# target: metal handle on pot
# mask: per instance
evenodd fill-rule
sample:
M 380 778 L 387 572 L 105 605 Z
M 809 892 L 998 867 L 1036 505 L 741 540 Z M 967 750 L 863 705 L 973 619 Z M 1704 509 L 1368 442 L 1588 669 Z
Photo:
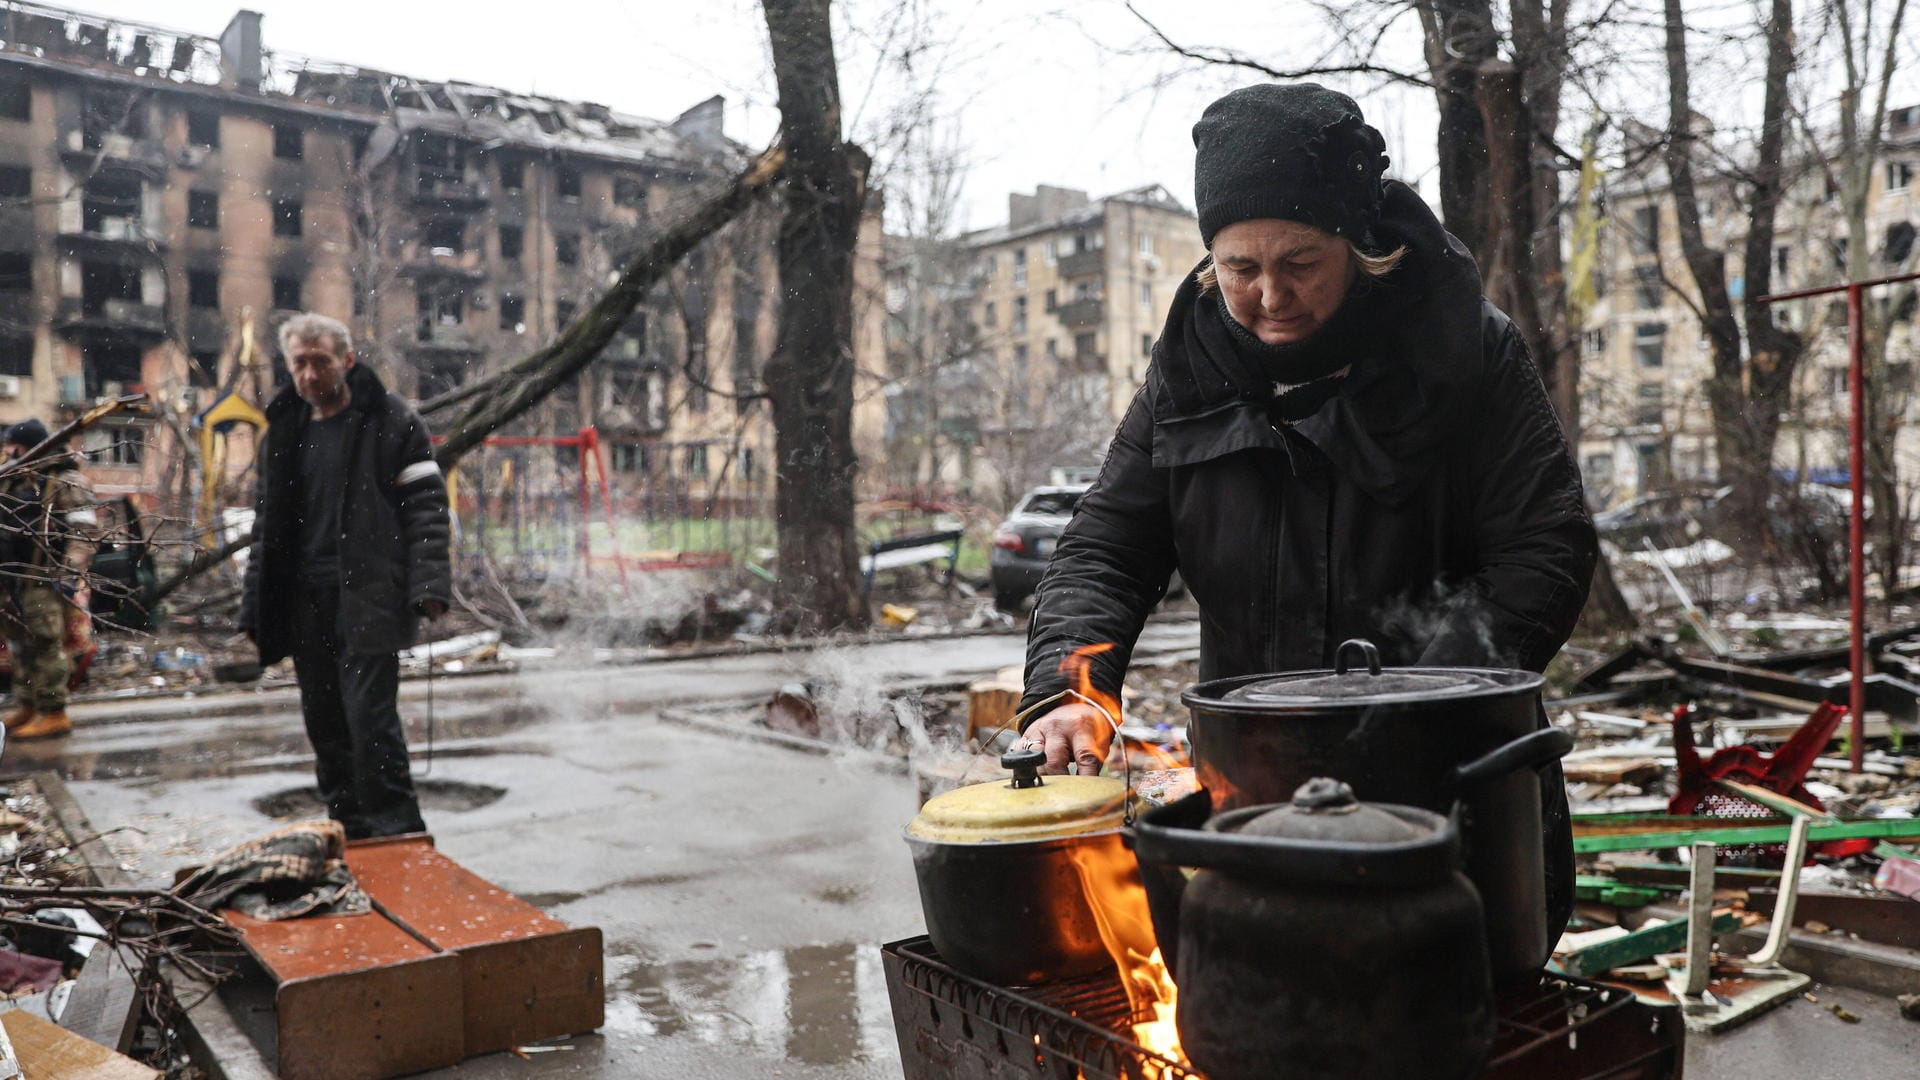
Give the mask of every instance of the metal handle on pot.
M 1475 760 L 1454 767 L 1450 777 L 1453 788 L 1460 789 L 1493 780 L 1524 768 L 1539 769 L 1563 757 L 1574 748 L 1573 737 L 1561 728 L 1547 727 L 1517 738 Z
M 1069 698 L 1076 698 L 1092 707 L 1107 720 L 1122 751 L 1124 787 L 1127 793 L 1123 808 L 1123 823 L 1131 827 L 1135 820 L 1134 791 L 1131 779 L 1131 759 L 1125 748 L 1125 739 L 1117 719 L 1106 707 L 1092 697 L 1070 688 L 1062 690 L 1018 711 L 984 740 L 981 745 L 985 747 L 1002 732 L 1017 725 L 1043 708 Z M 1013 768 L 1003 757 L 1002 767 Z
M 1429 882 L 1454 870 L 1462 837 L 1458 818 L 1447 816 L 1438 830 L 1419 839 L 1389 843 L 1365 843 L 1246 835 L 1202 830 L 1211 807 L 1209 794 L 1204 789 L 1175 802 L 1151 810 L 1134 825 L 1133 848 L 1142 863 L 1205 868 L 1260 877 L 1282 876 L 1293 881 L 1397 888 Z
M 1375 645 L 1365 639 L 1356 638 L 1344 641 L 1337 647 L 1334 657 L 1334 671 L 1336 675 L 1345 675 L 1349 672 L 1348 655 L 1350 650 L 1359 651 L 1370 676 L 1379 676 L 1382 672 L 1382 664 L 1379 652 Z

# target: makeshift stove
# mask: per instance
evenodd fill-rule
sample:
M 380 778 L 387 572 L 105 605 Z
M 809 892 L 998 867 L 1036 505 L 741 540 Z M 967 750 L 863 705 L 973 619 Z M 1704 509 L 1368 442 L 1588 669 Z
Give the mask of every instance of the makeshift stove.
M 1048 1080 L 1203 1080 L 1200 1074 L 1158 1056 L 1129 1039 L 1134 1016 L 1118 978 L 1105 974 L 1030 988 L 1001 988 L 965 975 L 943 963 L 924 935 L 882 946 L 883 963 L 906 1080 L 999 1080 L 1032 1077 Z M 1672 1080 L 1681 1077 L 1683 1026 L 1674 1010 L 1641 1005 L 1629 991 L 1571 979 L 1545 976 L 1535 989 L 1500 1002 L 1497 1038 L 1484 1080 Z

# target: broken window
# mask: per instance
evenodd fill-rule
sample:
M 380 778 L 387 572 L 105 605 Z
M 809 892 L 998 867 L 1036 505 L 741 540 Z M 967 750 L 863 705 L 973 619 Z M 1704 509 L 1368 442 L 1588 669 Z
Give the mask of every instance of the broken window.
M 220 116 L 216 113 L 197 109 L 187 111 L 187 121 L 188 141 L 190 145 L 217 149 L 220 145 Z
M 288 123 L 277 123 L 272 126 L 273 134 L 273 153 L 275 158 L 293 160 L 298 160 L 304 158 L 304 130 L 299 126 Z
M 517 334 L 524 333 L 526 303 L 524 297 L 516 294 L 506 293 L 501 295 L 499 306 L 499 327 Z
M 273 200 L 273 235 L 284 237 L 298 237 L 302 235 L 302 200 L 294 197 L 281 197 Z
M 1013 351 L 1013 363 L 1016 370 L 1024 372 L 1030 363 L 1029 348 L 1026 344 L 1015 344 Z
M 1912 251 L 1916 237 L 1916 228 L 1911 222 L 1897 221 L 1888 225 L 1885 232 L 1883 258 L 1890 265 L 1896 266 L 1905 262 Z
M 82 226 L 84 231 L 116 239 L 130 239 L 136 232 L 143 201 L 143 184 L 138 177 L 116 172 L 99 174 L 87 181 L 82 198 Z
M 188 198 L 187 223 L 191 228 L 218 229 L 218 193 L 209 191 L 189 191 Z
M 82 438 L 83 453 L 90 462 L 97 465 L 120 466 L 138 466 L 143 463 L 146 446 L 146 426 L 141 424 L 117 423 L 109 421 L 88 429 Z
M 27 198 L 31 196 L 31 168 L 26 166 L 0 166 L 0 197 L 13 198 Z
M 1913 162 L 1889 160 L 1886 164 L 1886 181 L 1885 188 L 1888 193 L 1906 190 L 1911 184 L 1916 171 Z
M 1024 248 L 1018 248 L 1013 251 L 1013 287 L 1022 288 L 1026 286 L 1028 278 L 1028 274 Z
M 433 255 L 454 255 L 464 250 L 464 222 L 459 219 L 436 219 L 427 223 L 424 231 L 423 242 Z
M 1634 213 L 1631 241 L 1635 253 L 1645 255 L 1658 253 L 1660 238 L 1660 213 L 1657 205 L 1639 207 Z
M 214 309 L 219 307 L 219 272 L 213 269 L 189 269 L 187 273 L 189 307 Z
M 1638 383 L 1632 420 L 1635 425 L 1660 425 L 1663 421 L 1664 385 L 1656 382 Z
M 997 314 L 996 305 L 994 301 L 989 301 L 985 304 L 983 321 L 986 326 L 991 327 L 996 325 L 997 321 Z
M 1636 304 L 1641 310 L 1661 308 L 1663 301 L 1664 286 L 1658 267 L 1654 266 L 1639 266 L 1634 268 Z
M 302 309 L 302 291 L 301 282 L 298 277 L 277 275 L 272 278 L 272 304 L 275 309 L 297 311 Z
M 705 444 L 688 446 L 686 453 L 686 470 L 689 476 L 698 479 L 705 479 L 708 475 L 708 449 Z
M 0 118 L 21 121 L 31 120 L 31 87 L 29 81 L 22 74 L 14 73 L 0 79 Z
M 1012 325 L 1012 333 L 1023 334 L 1028 331 L 1028 298 L 1024 296 L 1015 297 Z M 1024 264 L 1016 264 L 1016 271 Z
M 88 341 L 82 350 L 85 389 L 89 399 L 137 392 L 142 382 L 142 350 L 138 347 L 120 340 L 96 338 Z
M 555 255 L 557 263 L 570 266 L 578 264 L 580 259 L 580 239 L 578 234 L 555 234 Z
M 524 229 L 517 225 L 502 225 L 499 229 L 499 238 L 500 258 L 505 259 L 521 259 L 524 246 Z
M 113 263 L 97 262 L 84 262 L 82 266 L 82 312 L 90 316 L 105 315 L 107 302 L 114 301 L 136 304 L 142 302 L 141 274 L 135 267 Z
M 84 146 L 89 149 L 100 149 L 106 135 L 115 134 L 142 139 L 145 135 L 145 113 L 142 96 L 128 89 L 93 86 L 84 90 L 81 122 Z
M 1153 347 L 1155 340 L 1153 334 L 1141 334 L 1141 356 L 1151 358 Z
M 1152 291 L 1150 283 L 1142 282 L 1139 287 L 1139 298 L 1141 307 L 1147 310 L 1151 310 L 1153 305 L 1152 300 Z
M 34 337 L 31 332 L 19 331 L 0 332 L 0 374 L 23 377 L 31 377 L 33 373 Z
M 1095 364 L 1099 359 L 1097 345 L 1097 335 L 1093 333 L 1076 334 L 1074 357 L 1076 361 L 1083 365 Z
M 503 159 L 498 162 L 498 171 L 500 185 L 503 191 L 517 192 L 522 190 L 524 185 L 524 162 L 516 159 Z
M 705 413 L 708 408 L 708 392 L 709 370 L 706 341 L 702 339 L 688 343 L 687 371 L 689 386 L 686 400 L 689 410 L 695 413 Z
M 633 177 L 615 177 L 613 191 L 614 202 L 620 206 L 637 209 L 645 209 L 647 197 L 647 190 L 644 181 Z
M 1056 311 L 1058 306 L 1056 290 L 1050 289 L 1045 291 L 1044 298 L 1044 305 L 1045 311 L 1050 313 Z
M 576 166 L 562 165 L 556 169 L 556 191 L 559 197 L 577 199 L 582 195 L 582 173 Z
M 32 254 L 28 252 L 0 252 L 0 292 L 31 292 L 33 283 L 32 274 Z

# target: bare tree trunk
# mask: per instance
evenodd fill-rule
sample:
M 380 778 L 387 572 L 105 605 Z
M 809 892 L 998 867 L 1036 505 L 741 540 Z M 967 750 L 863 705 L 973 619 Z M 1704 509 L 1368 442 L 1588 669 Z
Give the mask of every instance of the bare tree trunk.
M 788 160 L 785 212 L 777 241 L 782 298 L 775 349 L 764 370 L 776 439 L 776 517 L 779 533 L 778 579 L 785 621 L 793 631 L 817 631 L 866 625 L 869 616 L 861 593 L 853 485 L 858 465 L 852 443 L 853 364 L 853 254 L 866 195 L 867 155 L 843 140 L 837 69 L 831 33 L 829 0 L 764 0 Z
M 1484 181 L 1489 167 L 1488 140 L 1475 90 L 1479 65 L 1496 57 L 1498 41 L 1489 0 L 1427 0 L 1419 5 L 1429 69 L 1433 78 L 1439 115 L 1436 144 L 1439 157 L 1440 204 L 1446 227 L 1480 258 L 1487 257 L 1492 215 Z
M 1729 510 L 1745 541 L 1765 546 L 1770 540 L 1766 510 L 1772 479 L 1771 456 L 1799 348 L 1798 336 L 1776 326 L 1770 310 L 1753 302 L 1770 283 L 1774 219 L 1778 204 L 1787 72 L 1791 63 L 1791 0 L 1774 0 L 1767 30 L 1768 64 L 1761 144 L 1749 214 L 1747 281 L 1744 292 L 1753 360 L 1743 363 L 1741 334 L 1726 282 L 1725 254 L 1709 245 L 1702 233 L 1695 180 L 1690 83 L 1681 0 L 1665 0 L 1665 50 L 1669 79 L 1669 136 L 1665 153 L 1682 252 L 1699 295 L 1702 327 L 1709 344 L 1713 365 L 1707 388 L 1721 474 L 1733 484 Z M 1755 249 L 1764 253 L 1756 266 L 1750 259 Z

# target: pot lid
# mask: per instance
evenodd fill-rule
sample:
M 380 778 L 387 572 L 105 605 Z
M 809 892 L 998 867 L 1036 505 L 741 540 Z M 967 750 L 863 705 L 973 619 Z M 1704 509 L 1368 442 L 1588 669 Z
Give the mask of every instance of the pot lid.
M 1436 830 L 1375 805 L 1359 802 L 1349 784 L 1321 776 L 1300 785 L 1289 804 L 1260 806 L 1217 816 L 1206 824 L 1209 829 L 1246 836 L 1364 845 L 1404 844 L 1432 837 Z
M 1469 695 L 1480 691 L 1505 689 L 1507 685 L 1472 670 L 1441 668 L 1382 668 L 1377 650 L 1371 643 L 1356 639 L 1343 643 L 1336 652 L 1334 670 L 1290 673 L 1252 682 L 1229 691 L 1222 699 L 1256 705 L 1295 706 L 1333 703 L 1350 705 L 1391 700 L 1398 701 Z M 1349 669 L 1349 660 L 1357 652 L 1365 661 L 1364 669 Z
M 1011 781 L 996 781 L 963 786 L 930 799 L 905 831 L 909 837 L 945 843 L 996 843 L 1051 840 L 1108 831 L 1122 827 L 1127 790 L 1124 782 L 1114 777 L 1068 775 L 1040 777 L 1036 771 L 1046 760 L 1040 750 L 1012 750 L 1002 756 L 1002 765 L 1015 771 Z

